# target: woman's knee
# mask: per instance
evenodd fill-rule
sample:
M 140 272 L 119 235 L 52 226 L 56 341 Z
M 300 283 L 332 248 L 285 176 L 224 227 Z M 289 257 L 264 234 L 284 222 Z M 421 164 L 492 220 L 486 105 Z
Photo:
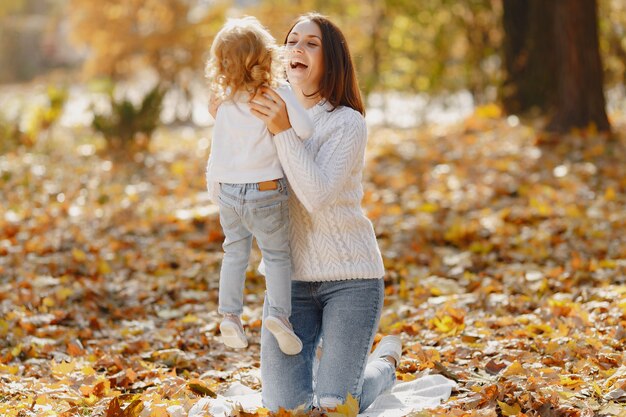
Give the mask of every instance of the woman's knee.
M 324 395 L 319 398 L 318 402 L 319 407 L 323 409 L 328 409 L 335 408 L 345 402 L 344 398 L 338 396 L 330 395 Z
M 309 410 L 313 407 L 313 400 L 312 395 L 307 395 L 304 393 L 297 394 L 292 392 L 293 393 L 282 394 L 271 389 L 262 388 L 262 399 L 263 407 L 266 408 L 272 412 L 278 412 L 280 408 L 288 410 L 298 409 Z

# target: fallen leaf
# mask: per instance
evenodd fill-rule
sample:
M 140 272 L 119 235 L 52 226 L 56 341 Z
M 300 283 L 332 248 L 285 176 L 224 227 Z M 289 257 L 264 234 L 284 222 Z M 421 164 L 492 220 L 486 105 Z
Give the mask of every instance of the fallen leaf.
M 357 400 L 349 394 L 344 404 L 338 405 L 334 410 L 327 413 L 327 417 L 356 417 L 358 413 L 359 409 L 359 405 Z
M 497 401 L 498 404 L 500 408 L 502 415 L 507 416 L 516 416 L 521 413 L 521 408 L 519 404 L 517 403 L 511 406 L 506 403 L 501 401 Z

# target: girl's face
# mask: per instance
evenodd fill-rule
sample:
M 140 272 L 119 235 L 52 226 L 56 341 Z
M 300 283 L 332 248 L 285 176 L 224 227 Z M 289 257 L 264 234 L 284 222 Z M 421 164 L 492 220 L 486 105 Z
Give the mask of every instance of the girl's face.
M 296 24 L 290 32 L 287 38 L 286 48 L 287 54 L 287 76 L 289 81 L 292 86 L 297 87 L 305 94 L 311 94 L 318 91 L 324 68 L 322 49 L 322 35 L 319 26 L 315 23 L 309 20 L 303 20 Z

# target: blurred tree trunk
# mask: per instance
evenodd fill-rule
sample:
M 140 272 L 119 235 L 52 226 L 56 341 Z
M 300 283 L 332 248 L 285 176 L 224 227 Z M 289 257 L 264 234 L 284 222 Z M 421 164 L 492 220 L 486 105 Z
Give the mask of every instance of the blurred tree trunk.
M 585 127 L 593 123 L 601 131 L 609 131 L 610 127 L 605 109 L 606 105 L 603 90 L 603 74 L 598 41 L 597 8 L 596 0 L 570 0 L 566 1 L 556 1 L 555 38 L 558 45 L 556 55 L 559 63 L 557 77 L 557 100 L 556 111 L 548 126 L 548 130 L 561 131 L 566 131 L 573 127 Z
M 380 82 L 380 74 L 381 72 L 380 65 L 382 53 L 381 47 L 384 41 L 382 33 L 382 28 L 384 27 L 386 19 L 386 13 L 384 1 L 382 5 L 381 2 L 376 0 L 371 0 L 370 6 L 372 10 L 372 20 L 370 38 L 370 48 L 372 67 L 371 72 L 367 73 L 363 85 L 363 92 L 366 100 L 369 95 Z
M 545 2 L 541 0 L 503 0 L 504 49 L 504 57 L 506 73 L 506 77 L 502 93 L 503 104 L 508 113 L 523 113 L 536 108 L 544 112 L 549 110 L 555 103 L 556 92 L 555 88 L 556 82 L 557 64 L 555 54 L 556 45 L 553 34 L 555 6 L 558 1 L 552 0 Z
M 522 113 L 537 108 L 543 112 L 552 112 L 553 116 L 547 126 L 548 130 L 564 132 L 576 127 L 584 127 L 594 124 L 602 132 L 610 129 L 606 113 L 598 39 L 596 0 L 550 0 L 546 2 L 539 0 L 503 0 L 504 60 L 507 75 L 501 94 L 503 105 L 508 113 Z

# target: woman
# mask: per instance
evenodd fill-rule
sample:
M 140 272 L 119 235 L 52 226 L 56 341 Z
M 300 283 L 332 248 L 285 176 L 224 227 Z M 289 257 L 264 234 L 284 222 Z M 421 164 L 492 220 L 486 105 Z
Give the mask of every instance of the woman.
M 262 396 L 265 407 L 275 411 L 280 407 L 292 409 L 303 404 L 307 407 L 332 408 L 346 401 L 348 393 L 359 401 L 361 411 L 368 407 L 379 394 L 392 386 L 395 380 L 395 368 L 400 359 L 401 347 L 398 336 L 386 336 L 373 354 L 368 357 L 380 318 L 384 293 L 382 260 L 371 222 L 364 216 L 361 206 L 363 191 L 361 183 L 367 137 L 363 106 L 346 40 L 338 27 L 320 14 L 308 14 L 299 18 L 289 32 L 285 40 L 288 58 L 287 76 L 297 98 L 313 119 L 315 131 L 310 139 L 302 141 L 293 130 L 283 101 L 272 89 L 266 89 L 250 104 L 251 112 L 264 121 L 274 138 L 280 161 L 292 192 L 289 201 L 291 215 L 290 240 L 293 266 L 292 279 L 292 314 L 290 320 L 296 333 L 304 343 L 300 354 L 289 356 L 282 353 L 274 339 L 263 328 L 261 346 Z M 314 382 L 313 367 L 316 348 L 322 338 L 323 349 Z

